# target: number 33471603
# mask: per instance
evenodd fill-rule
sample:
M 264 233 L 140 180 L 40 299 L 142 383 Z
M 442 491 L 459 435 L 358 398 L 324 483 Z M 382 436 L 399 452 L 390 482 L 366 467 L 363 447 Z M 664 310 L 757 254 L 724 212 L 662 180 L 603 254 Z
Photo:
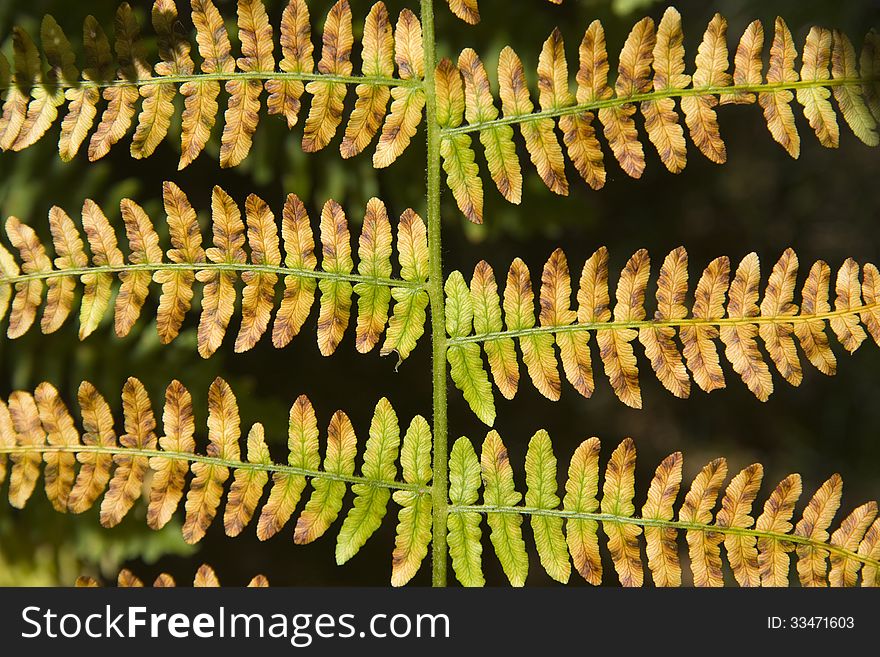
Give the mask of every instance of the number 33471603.
M 854 617 L 814 616 L 794 616 L 787 618 L 775 616 L 771 616 L 767 618 L 767 625 L 768 629 L 854 629 Z

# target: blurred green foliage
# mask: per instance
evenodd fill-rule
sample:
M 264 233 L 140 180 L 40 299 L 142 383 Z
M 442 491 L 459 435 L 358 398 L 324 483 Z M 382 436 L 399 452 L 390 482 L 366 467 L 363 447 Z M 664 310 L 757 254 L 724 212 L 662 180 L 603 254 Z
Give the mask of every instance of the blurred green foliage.
M 718 112 L 730 162 L 718 168 L 689 147 L 689 165 L 681 176 L 668 175 L 649 146 L 647 173 L 641 181 L 629 180 L 608 157 L 609 180 L 602 192 L 591 191 L 571 168 L 572 196 L 563 200 L 551 194 L 527 165 L 522 206 L 508 205 L 487 183 L 484 227 L 470 225 L 460 216 L 449 193 L 443 198 L 445 272 L 460 268 L 468 277 L 478 259 L 488 260 L 500 278 L 515 255 L 524 258 L 535 278 L 552 250 L 562 244 L 574 270 L 601 244 L 609 247 L 613 272 L 638 248 L 648 247 L 656 267 L 670 249 L 685 244 L 690 255 L 692 284 L 703 265 L 722 253 L 736 261 L 751 250 L 758 251 L 766 272 L 785 247 L 793 246 L 804 264 L 823 258 L 836 268 L 849 255 L 860 261 L 880 261 L 876 224 L 880 213 L 876 152 L 864 147 L 846 130 L 838 152 L 820 148 L 799 112 L 798 124 L 804 138 L 803 156 L 795 163 L 772 141 L 757 107 L 728 107 Z M 548 428 L 563 464 L 582 438 L 598 434 L 608 450 L 623 436 L 633 436 L 640 451 L 637 499 L 642 500 L 655 463 L 674 450 L 684 451 L 686 478 L 711 457 L 727 456 L 732 470 L 760 460 L 774 483 L 793 470 L 803 472 L 806 488 L 813 488 L 836 470 L 845 477 L 847 505 L 879 497 L 880 444 L 875 433 L 880 425 L 880 350 L 867 343 L 855 357 L 842 360 L 839 375 L 831 380 L 810 369 L 797 390 L 776 379 L 777 391 L 766 405 L 756 401 L 728 368 L 728 390 L 679 401 L 662 390 L 640 354 L 645 411 L 621 406 L 604 380 L 588 402 L 568 387 L 559 403 L 550 403 L 525 383 L 513 403 L 498 398 L 498 426 L 515 464 L 522 464 L 528 439 L 537 428 Z M 285 458 L 287 408 L 303 392 L 314 401 L 322 430 L 335 409 L 345 409 L 363 441 L 375 401 L 387 395 L 405 423 L 416 413 L 430 416 L 430 350 L 426 340 L 397 371 L 394 359 L 355 354 L 352 328 L 334 358 L 320 358 L 315 342 L 316 312 L 290 347 L 278 353 L 266 339 L 247 354 L 233 355 L 231 340 L 209 361 L 202 360 L 195 350 L 196 315 L 189 314 L 182 335 L 169 347 L 160 346 L 155 334 L 155 292 L 131 336 L 116 340 L 109 322 L 81 344 L 73 321 L 51 337 L 33 331 L 15 343 L 0 339 L 0 395 L 51 380 L 74 409 L 76 388 L 83 379 L 91 380 L 119 412 L 119 393 L 126 376 L 137 376 L 145 383 L 158 410 L 166 384 L 176 377 L 193 392 L 200 448 L 205 442 L 206 395 L 211 379 L 222 374 L 239 398 L 243 427 L 263 421 L 275 460 Z M 336 198 L 356 223 L 369 197 L 381 196 L 395 215 L 410 206 L 424 210 L 424 136 L 421 132 L 401 160 L 384 172 L 371 169 L 369 152 L 346 162 L 338 156 L 338 138 L 322 153 L 307 156 L 300 151 L 301 123 L 290 134 L 282 121 L 263 115 L 251 155 L 239 169 L 219 170 L 217 129 L 208 150 L 190 168 L 178 174 L 179 109 L 169 139 L 148 161 L 131 160 L 126 138 L 101 163 L 89 164 L 82 153 L 69 165 L 56 155 L 57 126 L 35 147 L 21 153 L 0 153 L 0 216 L 17 215 L 49 238 L 45 216 L 53 204 L 75 214 L 86 197 L 96 200 L 119 227 L 119 199 L 133 197 L 155 218 L 161 217 L 161 181 L 171 178 L 187 192 L 205 223 L 213 184 L 221 185 L 240 202 L 253 191 L 279 210 L 284 194 L 296 191 L 308 206 L 314 223 L 325 199 Z M 106 575 L 131 559 L 145 579 L 165 569 L 185 580 L 205 560 L 230 581 L 245 581 L 255 572 L 264 572 L 274 584 L 386 584 L 389 576 L 394 527 L 390 518 L 356 558 L 341 570 L 334 565 L 331 536 L 308 547 L 292 546 L 292 526 L 264 545 L 250 531 L 238 539 L 226 539 L 218 522 L 192 552 L 172 526 L 157 534 L 145 528 L 142 505 L 119 529 L 103 530 L 92 513 L 81 519 L 53 513 L 39 491 L 27 509 L 19 512 L 0 504 L 0 584 L 70 584 L 80 571 Z M 480 0 L 482 23 L 469 28 L 436 0 L 439 56 L 454 56 L 463 46 L 475 47 L 492 75 L 502 46 L 511 44 L 522 57 L 534 85 L 538 51 L 556 25 L 563 31 L 569 63 L 577 62 L 577 45 L 592 19 L 604 21 L 610 51 L 619 50 L 631 26 L 645 12 L 659 19 L 668 3 L 645 0 L 566 0 L 561 7 L 537 0 Z M 683 14 L 689 62 L 714 11 L 730 19 L 730 46 L 750 21 L 784 16 L 800 44 L 813 23 L 842 28 L 856 41 L 880 18 L 877 0 L 684 0 L 675 4 Z M 20 24 L 35 36 L 42 14 L 53 13 L 80 53 L 82 20 L 88 12 L 110 28 L 116 0 L 0 0 L 0 44 L 8 54 L 11 25 Z M 450 394 L 450 438 L 465 435 L 480 443 L 486 432 L 454 389 Z M 319 23 L 330 0 L 310 0 L 314 24 Z M 503 581 L 493 557 L 484 559 L 489 583 Z M 370 3 L 353 1 L 357 32 Z M 392 16 L 405 6 L 416 8 L 414 0 L 387 0 Z M 234 0 L 219 0 L 222 14 L 235 17 Z M 284 3 L 266 0 L 275 25 Z M 132 0 L 144 24 L 150 2 Z M 414 582 L 428 584 L 428 569 L 424 566 Z M 531 582 L 543 581 L 536 567 Z

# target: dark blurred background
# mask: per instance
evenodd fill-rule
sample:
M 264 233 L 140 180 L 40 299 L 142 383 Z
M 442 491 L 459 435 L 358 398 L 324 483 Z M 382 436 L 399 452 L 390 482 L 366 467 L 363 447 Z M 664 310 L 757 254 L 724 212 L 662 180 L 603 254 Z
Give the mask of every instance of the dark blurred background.
M 796 163 L 772 140 L 757 106 L 728 106 L 718 112 L 730 162 L 718 168 L 689 146 L 687 170 L 679 176 L 668 174 L 645 137 L 648 170 L 640 181 L 626 177 L 607 152 L 608 184 L 599 193 L 589 189 L 570 166 L 571 198 L 561 199 L 548 192 L 523 154 L 524 192 L 520 207 L 503 202 L 484 170 L 485 226 L 469 225 L 444 189 L 444 270 L 470 274 L 477 260 L 488 259 L 500 280 L 514 256 L 523 257 L 538 281 L 543 263 L 556 246 L 564 246 L 574 272 L 599 245 L 609 246 L 613 278 L 636 249 L 649 248 L 655 274 L 666 253 L 683 244 L 690 254 L 691 290 L 706 263 L 724 253 L 735 262 L 754 249 L 762 259 L 764 279 L 785 247 L 794 247 L 801 260 L 799 287 L 812 261 L 824 258 L 835 271 L 845 258 L 880 262 L 878 154 L 860 143 L 842 123 L 840 150 L 821 148 L 797 106 L 795 111 L 804 147 Z M 805 499 L 834 471 L 845 477 L 845 510 L 880 495 L 880 403 L 880 349 L 868 342 L 852 357 L 835 344 L 840 373 L 829 379 L 806 364 L 803 385 L 794 389 L 774 375 L 776 390 L 768 403 L 757 402 L 725 362 L 728 389 L 707 395 L 695 387 L 690 400 L 678 400 L 662 389 L 637 343 L 645 409 L 632 410 L 619 403 L 598 367 L 596 394 L 586 401 L 567 385 L 558 404 L 542 398 L 525 378 L 513 403 L 496 396 L 499 430 L 509 449 L 522 491 L 525 447 L 535 429 L 549 429 L 560 461 L 560 485 L 571 453 L 582 439 L 594 435 L 603 439 L 603 463 L 619 440 L 632 435 L 639 451 L 636 503 L 640 508 L 656 464 L 673 450 L 684 452 L 686 482 L 712 457 L 727 456 L 732 474 L 755 460 L 765 464 L 762 501 L 779 479 L 796 470 L 804 475 Z M 17 342 L 0 341 L 0 393 L 33 388 L 44 379 L 56 384 L 73 409 L 80 380 L 91 380 L 117 409 L 124 378 L 136 375 L 147 385 L 158 416 L 166 384 L 178 377 L 194 395 L 200 449 L 205 444 L 206 392 L 214 376 L 225 376 L 238 396 L 244 430 L 256 420 L 265 423 L 274 459 L 285 460 L 287 409 L 302 392 L 314 401 L 322 430 L 335 409 L 345 409 L 363 442 L 376 400 L 388 395 L 405 426 L 415 414 L 431 415 L 430 345 L 427 338 L 397 371 L 395 359 L 355 353 L 353 324 L 334 358 L 322 359 L 315 343 L 316 308 L 298 339 L 279 353 L 265 337 L 250 353 L 233 355 L 231 337 L 208 362 L 195 353 L 197 314 L 191 311 L 181 336 L 168 348 L 158 344 L 154 323 L 157 289 L 130 337 L 116 340 L 109 320 L 85 342 L 78 342 L 76 320 L 48 338 L 36 328 Z M 355 225 L 361 220 L 367 198 L 381 196 L 396 216 L 409 206 L 424 212 L 424 129 L 398 163 L 383 172 L 371 169 L 371 151 L 346 162 L 338 156 L 339 135 L 322 154 L 306 156 L 300 149 L 302 121 L 289 134 L 283 121 L 263 115 L 250 157 L 234 171 L 218 168 L 218 128 L 205 155 L 179 174 L 179 107 L 168 139 L 148 161 L 134 161 L 128 154 L 130 134 L 99 164 L 89 164 L 83 152 L 69 165 L 57 156 L 58 124 L 35 148 L 0 155 L 0 216 L 18 215 L 48 239 L 46 212 L 57 203 L 75 217 L 85 197 L 98 201 L 118 228 L 120 198 L 135 198 L 161 226 L 161 181 L 171 179 L 188 193 L 206 228 L 211 186 L 219 183 L 241 203 L 254 191 L 279 212 L 285 193 L 296 192 L 306 201 L 315 225 L 322 203 L 330 197 L 340 201 Z M 147 579 L 164 570 L 187 582 L 200 562 L 212 563 L 225 583 L 241 584 L 260 571 L 276 585 L 383 585 L 389 581 L 396 506 L 358 556 L 340 569 L 334 564 L 333 545 L 338 525 L 313 546 L 294 546 L 291 524 L 272 540 L 260 545 L 251 528 L 236 540 L 225 538 L 219 518 L 195 549 L 182 543 L 178 522 L 158 534 L 147 529 L 142 501 L 117 529 L 101 529 L 95 510 L 83 519 L 56 514 L 45 500 L 40 485 L 26 511 L 0 504 L 0 584 L 69 584 L 82 572 L 108 577 L 125 564 Z M 493 78 L 499 50 L 511 43 L 522 57 L 533 87 L 539 47 L 556 25 L 563 31 L 573 79 L 579 39 L 594 17 L 604 22 L 613 63 L 632 24 L 646 12 L 659 20 L 667 3 L 638 0 L 568 0 L 560 7 L 537 0 L 481 0 L 482 24 L 471 28 L 451 15 L 442 0 L 435 0 L 439 56 L 454 56 L 463 46 L 477 48 Z M 775 15 L 785 17 L 800 47 L 812 24 L 841 28 L 858 44 L 870 26 L 880 26 L 880 1 L 692 0 L 675 3 L 683 16 L 689 72 L 705 26 L 716 10 L 730 19 L 730 50 L 749 21 L 759 18 L 770 33 Z M 116 1 L 0 0 L 0 32 L 4 54 L 11 52 L 11 25 L 20 25 L 36 36 L 42 14 L 52 12 L 81 54 L 81 23 L 90 12 L 110 31 Z M 480 444 L 486 431 L 450 383 L 450 441 L 463 434 Z M 487 540 L 483 562 L 490 584 L 505 581 Z M 313 26 L 321 26 L 330 0 L 311 0 Z M 356 39 L 371 3 L 353 0 Z M 143 26 L 148 24 L 150 1 L 133 0 Z M 283 2 L 266 1 L 277 32 Z M 535 559 L 529 583 L 550 583 Z M 229 20 L 235 15 L 234 0 L 216 2 Z M 392 16 L 416 1 L 388 0 Z M 414 583 L 430 583 L 429 556 Z M 617 581 L 609 567 L 605 583 Z

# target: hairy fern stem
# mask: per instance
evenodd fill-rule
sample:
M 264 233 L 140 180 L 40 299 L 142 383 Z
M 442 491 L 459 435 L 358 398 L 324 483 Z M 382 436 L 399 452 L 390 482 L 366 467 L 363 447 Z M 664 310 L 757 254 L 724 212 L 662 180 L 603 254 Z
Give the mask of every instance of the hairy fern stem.
M 433 480 L 432 584 L 438 587 L 447 586 L 447 509 L 448 471 L 446 339 L 444 284 L 442 255 L 440 200 L 440 145 L 441 129 L 436 117 L 436 93 L 434 77 L 436 63 L 433 4 L 432 0 L 421 0 L 421 19 L 424 45 L 427 147 L 426 217 L 428 230 L 429 269 L 428 290 L 431 312 L 433 411 Z

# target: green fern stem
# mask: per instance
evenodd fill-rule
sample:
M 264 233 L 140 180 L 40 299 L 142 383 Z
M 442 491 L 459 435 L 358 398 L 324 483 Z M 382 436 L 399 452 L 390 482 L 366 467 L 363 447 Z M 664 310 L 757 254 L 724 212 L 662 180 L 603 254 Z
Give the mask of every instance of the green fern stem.
M 676 328 L 688 326 L 725 326 L 767 324 L 783 324 L 788 325 L 829 320 L 836 317 L 856 315 L 880 308 L 880 303 L 873 303 L 825 313 L 806 315 L 753 316 L 755 317 L 704 319 L 694 318 L 670 320 L 652 320 L 595 322 L 553 326 L 540 326 L 529 328 L 448 338 L 446 342 L 448 346 L 466 343 L 483 342 L 501 338 L 517 338 L 532 335 L 588 331 L 671 327 Z
M 95 266 L 21 274 L 13 277 L 0 277 L 0 285 L 13 285 L 29 281 L 97 274 L 113 274 L 137 271 L 200 271 L 215 270 L 225 272 L 256 272 L 310 279 L 326 279 L 356 283 L 363 283 L 387 287 L 400 287 L 422 289 L 426 287 L 425 283 L 392 278 L 371 277 L 355 274 L 346 274 L 281 266 L 262 265 L 242 263 L 223 263 L 201 262 L 199 263 L 155 263 L 127 264 L 116 266 Z
M 446 337 L 444 283 L 442 256 L 440 200 L 440 146 L 441 130 L 436 118 L 436 93 L 434 75 L 436 62 L 433 0 L 421 0 L 421 17 L 425 66 L 424 88 L 426 99 L 427 161 L 426 211 L 428 231 L 429 265 L 428 291 L 431 309 L 433 413 L 433 478 L 432 585 L 439 587 L 447 586 L 447 507 L 448 471 Z
M 276 80 L 320 81 L 356 85 L 395 87 L 422 87 L 422 80 L 379 76 L 362 76 L 299 72 L 250 71 L 248 72 L 231 72 L 178 74 L 137 79 L 92 80 L 60 81 L 55 83 L 35 82 L 27 88 L 43 88 L 51 90 L 68 89 L 143 86 L 166 84 L 182 84 L 190 82 L 198 83 L 211 81 L 222 82 L 234 80 L 257 80 L 261 81 Z M 0 93 L 19 86 L 14 83 L 0 85 Z
M 603 513 L 574 512 L 561 509 L 547 509 L 523 506 L 463 505 L 448 505 L 449 514 L 474 513 L 531 516 L 546 516 L 571 519 L 592 520 L 598 522 L 634 525 L 642 527 L 655 527 L 729 535 L 748 536 L 807 546 L 834 554 L 872 566 L 880 567 L 880 561 L 847 549 L 803 536 L 759 530 L 754 528 L 722 526 L 670 520 L 652 519 Z
M 352 475 L 351 476 L 319 470 L 312 470 L 286 465 L 270 463 L 254 463 L 208 456 L 189 452 L 164 451 L 155 449 L 132 448 L 119 446 L 115 447 L 92 445 L 58 446 L 47 445 L 0 447 L 0 454 L 9 455 L 17 454 L 52 453 L 96 453 L 100 454 L 164 458 L 175 461 L 184 461 L 194 463 L 202 463 L 234 470 L 261 471 L 343 482 L 349 484 L 363 484 L 373 487 L 414 492 L 421 495 L 431 495 L 431 486 L 423 486 L 396 481 L 388 481 Z
M 669 98 L 679 98 L 691 96 L 722 96 L 737 93 L 772 93 L 788 90 L 827 88 L 842 86 L 863 86 L 877 82 L 876 78 L 839 78 L 836 79 L 813 80 L 779 83 L 768 83 L 756 85 L 708 86 L 683 89 L 672 89 L 592 101 L 588 103 L 539 111 L 527 114 L 506 116 L 490 121 L 480 123 L 466 124 L 453 128 L 442 128 L 441 132 L 443 136 L 476 132 L 504 125 L 511 125 L 532 122 L 547 118 L 554 118 L 602 109 Z

